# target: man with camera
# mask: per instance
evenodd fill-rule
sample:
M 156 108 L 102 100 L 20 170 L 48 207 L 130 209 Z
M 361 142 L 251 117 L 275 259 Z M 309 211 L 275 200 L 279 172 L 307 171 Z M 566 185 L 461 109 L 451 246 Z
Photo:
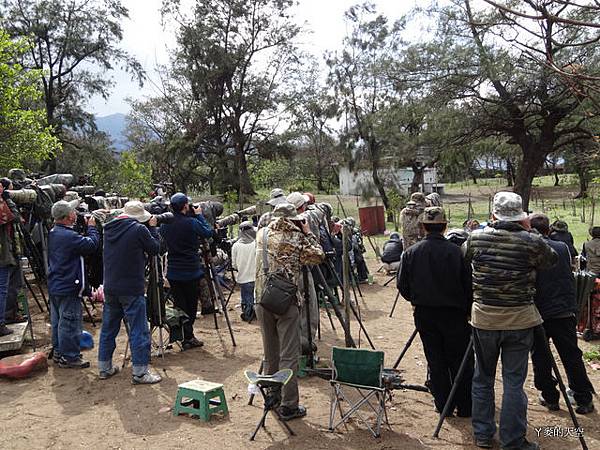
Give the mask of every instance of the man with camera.
M 9 279 L 12 268 L 19 264 L 16 254 L 16 235 L 15 224 L 20 221 L 20 216 L 15 204 L 9 197 L 8 193 L 5 189 L 7 183 L 0 183 L 0 336 L 4 336 L 12 333 L 12 330 L 5 326 L 5 310 L 8 297 L 9 283 Z
M 94 217 L 90 217 L 87 221 L 87 237 L 82 236 L 73 229 L 77 216 L 75 209 L 79 203 L 78 199 L 68 203 L 62 200 L 55 203 L 52 207 L 51 213 L 55 224 L 48 236 L 48 291 L 50 299 L 53 349 L 53 359 L 60 368 L 89 368 L 90 363 L 82 359 L 80 353 L 80 336 L 82 332 L 82 296 L 86 286 L 85 269 L 83 257 L 92 254 L 98 249 L 99 237 Z
M 473 300 L 471 319 L 476 359 L 472 388 L 473 409 L 472 422 L 477 446 L 491 449 L 496 429 L 495 417 L 494 389 L 497 361 L 502 358 L 503 399 L 500 414 L 500 444 L 504 449 L 533 450 L 539 448 L 537 444 L 528 442 L 526 438 L 527 426 L 527 398 L 523 386 L 527 375 L 529 354 L 534 341 L 534 329 L 543 322 L 534 303 L 536 270 L 551 268 L 559 260 L 556 252 L 547 245 L 541 237 L 530 232 L 529 215 L 523 211 L 521 196 L 511 192 L 498 192 L 493 199 L 493 222 L 481 231 L 472 233 L 463 246 L 466 260 L 472 264 Z
M 200 249 L 201 239 L 213 236 L 213 230 L 203 216 L 201 207 L 191 206 L 188 197 L 182 193 L 176 193 L 171 197 L 170 202 L 174 215 L 173 222 L 161 225 L 160 232 L 167 245 L 167 277 L 173 296 L 175 306 L 185 312 L 189 319 L 184 326 L 183 332 L 184 338 L 182 345 L 184 350 L 200 347 L 204 344 L 194 336 L 193 325 L 197 316 L 200 282 L 204 274 L 201 262 Z
M 120 330 L 121 322 L 125 318 L 129 336 L 129 342 L 132 358 L 132 384 L 153 384 L 161 381 L 161 377 L 149 371 L 151 341 L 146 311 L 145 288 L 145 276 L 146 254 L 150 256 L 158 255 L 160 248 L 160 239 L 156 229 L 157 219 L 144 209 L 144 205 L 138 201 L 129 201 L 125 205 L 122 213 L 104 226 L 104 289 L 105 298 L 102 327 L 99 340 L 98 361 L 99 375 L 100 379 L 106 379 L 118 373 L 118 368 L 112 365 L 112 358 L 116 345 L 115 340 Z
M 283 203 L 275 207 L 274 214 L 275 220 L 271 221 L 267 227 L 259 231 L 257 235 L 256 276 L 256 290 L 257 304 L 256 313 L 260 324 L 264 350 L 265 366 L 265 374 L 272 374 L 283 368 L 290 368 L 293 372 L 293 376 L 283 388 L 280 415 L 284 421 L 306 416 L 306 409 L 299 404 L 299 395 L 296 375 L 298 368 L 298 359 L 300 355 L 300 308 L 304 300 L 298 289 L 302 276 L 302 265 L 316 265 L 323 262 L 324 255 L 317 238 L 310 230 L 308 223 L 299 216 L 294 205 Z M 295 287 L 285 299 L 280 296 L 273 297 L 269 295 L 267 280 L 278 276 L 283 277 L 284 282 Z M 279 301 L 286 301 L 282 306 Z

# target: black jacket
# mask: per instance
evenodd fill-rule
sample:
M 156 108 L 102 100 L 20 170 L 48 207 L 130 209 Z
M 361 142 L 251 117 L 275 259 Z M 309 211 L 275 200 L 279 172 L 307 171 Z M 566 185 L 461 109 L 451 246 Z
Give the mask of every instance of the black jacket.
M 565 243 L 546 239 L 547 244 L 558 254 L 558 263 L 548 270 L 537 270 L 535 303 L 541 315 L 544 320 L 548 319 L 564 317 L 577 312 L 575 282 L 571 268 L 571 256 L 569 252 L 568 247 Z
M 567 231 L 554 231 L 549 235 L 550 240 L 555 241 L 564 242 L 568 247 L 570 253 L 571 259 L 579 255 L 574 245 L 574 241 L 573 237 L 571 233 Z
M 407 249 L 402 255 L 400 267 L 397 278 L 397 286 L 403 297 L 415 306 L 442 307 L 452 307 L 468 312 L 472 301 L 470 268 L 465 263 L 460 248 L 448 241 L 441 234 L 429 234 L 421 241 Z
M 400 261 L 402 255 L 403 249 L 402 243 L 400 239 L 391 239 L 385 243 L 383 247 L 383 253 L 381 259 L 382 263 L 388 263 L 388 264 Z

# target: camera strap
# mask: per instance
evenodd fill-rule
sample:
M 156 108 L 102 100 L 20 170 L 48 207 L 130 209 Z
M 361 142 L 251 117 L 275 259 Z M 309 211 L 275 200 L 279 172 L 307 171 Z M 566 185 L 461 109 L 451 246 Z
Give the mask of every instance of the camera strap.
M 263 237 L 263 249 L 262 254 L 263 266 L 263 270 L 265 277 L 268 275 L 268 271 L 269 267 L 268 262 L 268 252 L 267 248 L 268 238 L 268 228 L 264 226 Z

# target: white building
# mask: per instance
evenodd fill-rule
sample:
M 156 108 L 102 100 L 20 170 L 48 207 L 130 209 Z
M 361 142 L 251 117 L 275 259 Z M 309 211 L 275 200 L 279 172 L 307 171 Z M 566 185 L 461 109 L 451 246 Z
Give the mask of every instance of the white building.
M 346 166 L 340 168 L 339 173 L 340 193 L 343 195 L 362 195 L 367 192 L 377 196 L 377 189 L 373 182 L 372 171 L 365 168 L 358 168 L 352 171 Z M 408 194 L 413 178 L 413 172 L 411 168 L 380 168 L 379 175 L 385 186 L 395 186 L 401 194 Z M 437 173 L 435 168 L 426 168 L 424 172 L 424 182 L 421 188 L 421 192 L 427 193 L 436 192 L 443 193 L 443 184 L 437 184 Z

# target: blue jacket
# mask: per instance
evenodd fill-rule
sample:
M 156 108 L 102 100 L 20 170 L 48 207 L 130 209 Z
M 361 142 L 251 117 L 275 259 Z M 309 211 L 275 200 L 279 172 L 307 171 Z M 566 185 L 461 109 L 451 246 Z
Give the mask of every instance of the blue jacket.
M 145 263 L 145 252 L 149 255 L 158 255 L 160 247 L 160 241 L 156 227 L 147 227 L 134 219 L 126 218 L 117 218 L 107 224 L 104 228 L 104 255 L 103 259 L 104 271 L 104 292 L 109 295 L 122 296 L 137 296 L 144 295 L 145 289 L 145 279 L 144 275 Z
M 575 282 L 571 266 L 571 256 L 567 243 L 552 240 L 545 238 L 545 242 L 558 254 L 558 263 L 551 268 L 546 270 L 538 270 L 536 277 L 536 286 L 535 303 L 543 319 L 545 320 L 556 318 L 566 317 L 577 312 L 578 308 L 576 302 L 576 291 Z
M 213 231 L 211 227 L 202 215 L 197 215 L 193 217 L 186 216 L 180 213 L 175 213 L 174 220 L 170 223 L 161 225 L 160 232 L 166 242 L 168 255 L 167 253 L 167 278 L 170 280 L 183 281 L 196 279 L 202 277 L 204 273 L 199 252 L 201 237 L 207 238 L 213 236 Z
M 97 229 L 92 226 L 88 227 L 88 237 L 82 236 L 69 227 L 57 223 L 49 233 L 48 242 L 48 291 L 50 295 L 82 296 L 86 286 L 84 261 L 83 256 L 89 255 L 98 250 L 99 236 Z

